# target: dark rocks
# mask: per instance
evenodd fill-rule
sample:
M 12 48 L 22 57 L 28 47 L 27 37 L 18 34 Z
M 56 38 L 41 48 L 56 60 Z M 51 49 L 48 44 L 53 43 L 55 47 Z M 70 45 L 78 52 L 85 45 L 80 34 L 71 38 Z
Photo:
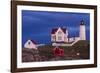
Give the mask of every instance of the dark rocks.
M 34 49 L 30 49 L 24 48 L 22 50 L 22 62 L 30 62 L 41 61 L 41 56 L 39 55 L 39 51 Z
M 70 47 L 68 46 L 62 47 L 64 46 L 59 46 L 59 49 L 60 47 L 62 51 L 63 49 L 63 55 L 61 54 L 60 56 L 58 52 L 56 56 L 53 49 L 55 48 L 55 47 L 51 45 L 47 45 L 38 47 L 38 49 L 37 50 L 33 49 L 29 49 L 25 48 L 22 49 L 22 62 L 36 62 L 49 61 L 53 61 L 68 60 L 76 60 L 85 59 L 89 59 L 90 55 L 89 56 L 90 52 L 89 42 L 84 41 L 80 41 L 78 42 L 74 45 Z

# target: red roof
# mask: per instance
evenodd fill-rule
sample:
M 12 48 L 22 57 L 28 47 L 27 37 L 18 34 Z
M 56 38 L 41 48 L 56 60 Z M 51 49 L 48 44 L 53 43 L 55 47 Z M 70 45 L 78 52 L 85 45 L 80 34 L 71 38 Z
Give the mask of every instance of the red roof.
M 54 34 L 55 34 L 55 32 L 59 29 L 57 28 L 53 28 L 51 33 Z
M 32 43 L 37 44 L 33 39 L 32 41 L 31 39 Z
M 53 28 L 51 33 L 54 34 L 57 32 L 58 28 Z M 66 28 L 61 28 L 61 29 L 65 34 L 66 32 Z

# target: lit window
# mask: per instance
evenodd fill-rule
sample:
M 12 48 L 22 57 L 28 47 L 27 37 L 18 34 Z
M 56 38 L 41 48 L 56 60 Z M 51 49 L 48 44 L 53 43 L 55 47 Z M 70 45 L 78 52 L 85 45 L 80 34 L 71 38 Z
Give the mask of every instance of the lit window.
M 62 36 L 58 36 L 58 40 L 62 40 Z

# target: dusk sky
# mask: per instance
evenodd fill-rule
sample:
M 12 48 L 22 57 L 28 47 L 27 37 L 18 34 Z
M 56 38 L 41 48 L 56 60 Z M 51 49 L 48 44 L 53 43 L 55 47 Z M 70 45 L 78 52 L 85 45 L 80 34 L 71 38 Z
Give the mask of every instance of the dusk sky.
M 34 11 L 26 10 L 22 10 L 22 44 L 23 46 L 25 42 L 29 39 L 36 41 L 39 45 L 40 43 L 45 44 L 49 44 L 51 42 L 51 38 L 50 33 L 51 35 L 51 30 L 56 27 L 66 27 L 68 29 L 69 37 L 78 36 L 79 36 L 79 31 L 80 21 L 83 20 L 84 20 L 86 27 L 86 40 L 90 40 L 90 15 L 89 13 L 79 13 L 63 12 L 53 12 L 49 11 L 51 12 L 43 11 Z

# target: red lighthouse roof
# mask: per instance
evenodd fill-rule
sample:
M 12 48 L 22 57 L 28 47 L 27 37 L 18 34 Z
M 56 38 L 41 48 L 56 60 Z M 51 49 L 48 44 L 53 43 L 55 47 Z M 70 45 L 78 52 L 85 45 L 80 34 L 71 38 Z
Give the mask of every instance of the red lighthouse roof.
M 83 21 L 82 19 L 80 25 L 86 25 L 84 23 L 84 19 Z
M 59 28 L 53 28 L 51 32 L 51 34 L 55 34 Z M 66 32 L 66 28 L 61 28 L 61 29 L 65 34 Z

